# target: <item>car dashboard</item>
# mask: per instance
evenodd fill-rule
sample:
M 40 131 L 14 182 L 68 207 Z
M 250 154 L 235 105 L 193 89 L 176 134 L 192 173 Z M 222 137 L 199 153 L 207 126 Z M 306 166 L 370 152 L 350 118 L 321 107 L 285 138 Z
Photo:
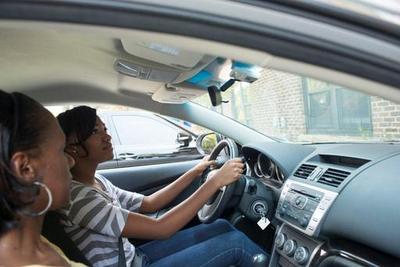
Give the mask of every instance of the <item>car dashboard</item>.
M 399 266 L 400 250 L 400 232 L 396 229 L 400 223 L 400 213 L 396 212 L 400 197 L 400 181 L 398 177 L 400 158 L 400 144 L 379 144 L 373 143 L 304 145 L 277 143 L 259 143 L 242 146 L 242 150 L 247 166 L 246 174 L 275 192 L 278 199 L 273 219 L 277 222 L 278 229 L 275 239 L 270 266 L 337 266 L 338 262 L 342 262 L 344 266 Z
M 284 175 L 276 163 L 263 153 L 259 152 L 255 152 L 248 157 L 246 164 L 246 170 L 247 170 L 246 174 L 257 179 L 258 179 L 267 185 L 270 185 L 278 187 L 282 186 L 285 179 Z

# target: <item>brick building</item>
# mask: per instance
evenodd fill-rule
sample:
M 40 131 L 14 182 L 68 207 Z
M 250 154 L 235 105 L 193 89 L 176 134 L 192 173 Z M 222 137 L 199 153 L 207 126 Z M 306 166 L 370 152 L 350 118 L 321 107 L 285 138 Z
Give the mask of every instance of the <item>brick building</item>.
M 231 89 L 223 93 L 223 98 L 231 99 L 230 103 L 214 108 L 219 111 L 267 135 L 278 137 L 293 141 L 333 141 L 350 140 L 361 141 L 365 140 L 400 139 L 400 105 L 377 97 L 373 97 L 335 85 L 286 73 L 266 69 L 259 80 L 251 84 L 237 84 Z

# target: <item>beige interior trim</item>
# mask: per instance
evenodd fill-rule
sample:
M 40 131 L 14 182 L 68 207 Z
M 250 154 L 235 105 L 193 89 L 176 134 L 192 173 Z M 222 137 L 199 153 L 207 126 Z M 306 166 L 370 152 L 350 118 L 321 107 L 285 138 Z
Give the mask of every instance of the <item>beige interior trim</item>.
M 54 57 L 54 64 L 64 64 L 63 69 L 65 73 L 45 79 L 39 75 L 28 77 L 37 82 L 36 90 L 40 90 L 41 85 L 47 88 L 52 84 L 73 82 L 79 84 L 88 84 L 92 87 L 118 94 L 120 89 L 148 95 L 166 87 L 161 83 L 142 80 L 121 75 L 115 72 L 113 68 L 113 62 L 119 55 L 110 44 L 116 39 L 122 40 L 126 43 L 133 42 L 154 42 L 188 51 L 193 51 L 198 59 L 202 55 L 218 56 L 237 60 L 269 68 L 307 76 L 327 81 L 364 92 L 375 95 L 400 103 L 400 95 L 397 88 L 392 87 L 351 75 L 328 69 L 283 58 L 276 57 L 264 52 L 222 43 L 194 38 L 169 34 L 98 26 L 79 25 L 64 23 L 55 23 L 24 21 L 4 21 L 0 22 L 0 30 L 8 29 L 11 33 L 6 38 L 15 38 L 15 42 L 23 42 L 23 37 L 19 33 L 28 32 L 42 37 L 35 40 L 39 50 L 45 48 L 47 43 L 51 46 L 51 42 L 60 33 L 67 37 L 78 38 L 82 35 L 82 39 L 71 43 L 77 47 L 63 47 L 67 51 L 57 51 L 58 42 L 54 43 L 55 47 L 50 47 L 49 57 Z M 75 52 L 82 46 L 89 51 L 85 64 L 78 64 L 74 66 L 74 61 L 68 62 L 57 61 L 58 52 L 67 58 L 69 53 Z M 2 88 L 11 90 L 16 89 L 23 90 L 24 85 L 12 80 L 20 87 L 12 88 Z M 24 74 L 23 63 L 20 69 L 21 73 L 15 74 L 15 79 L 19 78 Z M 27 53 L 24 65 L 28 65 L 30 59 Z M 40 66 L 44 73 L 46 66 Z M 14 57 L 19 58 L 20 54 L 16 53 Z M 2 70 L 6 69 L 0 61 Z M 33 48 L 32 53 L 39 52 Z M 14 40 L 7 40 L 9 44 Z M 2 51 L 4 45 L 0 45 Z M 42 79 L 39 83 L 37 79 Z M 30 86 L 31 83 L 24 86 Z

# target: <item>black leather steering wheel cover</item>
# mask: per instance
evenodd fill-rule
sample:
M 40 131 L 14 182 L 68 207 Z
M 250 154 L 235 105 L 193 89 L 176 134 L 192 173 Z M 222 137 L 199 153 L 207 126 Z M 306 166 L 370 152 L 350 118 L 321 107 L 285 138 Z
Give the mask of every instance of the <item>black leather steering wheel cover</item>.
M 218 196 L 215 199 L 211 204 L 205 204 L 198 212 L 198 219 L 203 223 L 210 223 L 219 218 L 222 213 L 228 202 L 231 198 L 235 189 L 235 183 L 231 183 L 233 184 L 228 185 L 221 191 L 217 192 Z M 210 154 L 209 160 L 215 160 L 223 149 L 227 147 L 229 151 L 228 155 L 230 160 L 231 159 L 238 157 L 239 153 L 238 147 L 234 141 L 229 139 L 225 139 L 220 141 Z M 204 174 L 208 174 L 208 169 Z M 220 203 L 215 203 L 217 201 Z

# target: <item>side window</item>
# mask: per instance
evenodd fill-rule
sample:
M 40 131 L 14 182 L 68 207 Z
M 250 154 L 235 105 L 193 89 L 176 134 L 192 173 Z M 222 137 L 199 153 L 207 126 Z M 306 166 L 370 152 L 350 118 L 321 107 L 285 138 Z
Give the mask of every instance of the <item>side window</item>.
M 345 89 L 338 86 L 310 79 L 304 79 L 305 89 L 305 109 L 307 117 L 307 129 L 310 134 L 339 134 L 365 136 L 371 136 L 372 132 L 371 100 L 369 96 L 358 92 Z
M 164 145 L 177 146 L 176 142 L 178 130 L 163 123 L 163 122 L 150 118 L 142 116 L 128 115 L 112 115 L 112 122 L 114 123 L 117 133 L 118 138 L 121 145 L 151 146 L 166 146 Z

